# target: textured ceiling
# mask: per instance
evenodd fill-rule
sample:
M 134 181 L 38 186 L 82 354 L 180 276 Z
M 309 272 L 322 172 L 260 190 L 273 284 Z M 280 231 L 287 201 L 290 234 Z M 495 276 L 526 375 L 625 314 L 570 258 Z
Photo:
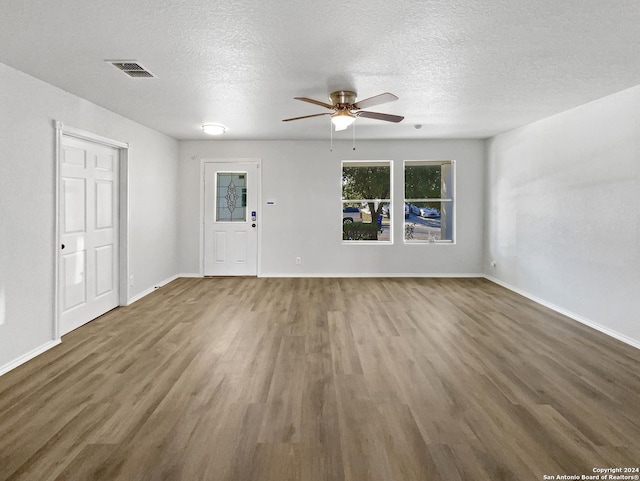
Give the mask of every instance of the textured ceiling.
M 293 96 L 306 96 L 326 101 L 328 92 L 341 89 L 356 90 L 360 99 L 388 91 L 398 95 L 399 101 L 369 109 L 406 116 L 400 125 L 360 118 L 357 122 L 357 138 L 485 138 L 624 89 L 640 84 L 640 2 L 636 0 L 353 0 L 336 1 L 232 0 L 226 2 L 207 0 L 59 0 L 52 2 L 29 0 L 2 0 L 0 7 L 0 62 L 8 65 L 178 139 L 208 138 L 199 129 L 204 122 L 220 122 L 230 128 L 224 139 L 326 139 L 330 133 L 327 116 L 283 124 L 283 118 L 324 112 L 321 107 L 293 100 Z M 104 60 L 137 60 L 158 77 L 151 79 L 131 79 Z M 351 129 L 333 134 L 335 138 L 351 138 Z

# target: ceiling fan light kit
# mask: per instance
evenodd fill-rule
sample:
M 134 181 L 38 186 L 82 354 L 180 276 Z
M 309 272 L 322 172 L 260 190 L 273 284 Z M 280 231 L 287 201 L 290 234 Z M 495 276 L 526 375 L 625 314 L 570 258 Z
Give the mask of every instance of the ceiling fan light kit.
M 335 131 L 341 131 L 346 129 L 355 122 L 356 116 L 347 110 L 341 110 L 331 115 L 331 121 L 334 126 Z
M 362 109 L 388 102 L 398 100 L 398 97 L 388 92 L 356 102 L 357 98 L 356 92 L 345 90 L 341 90 L 330 93 L 329 98 L 332 104 L 305 97 L 294 97 L 294 99 L 299 100 L 321 106 L 334 111 L 333 113 L 328 112 L 286 119 L 282 119 L 285 122 L 327 115 L 331 115 L 331 121 L 336 131 L 344 130 L 348 127 L 353 124 L 357 117 L 363 117 L 397 123 L 403 120 L 402 116 L 366 111 Z
M 203 132 L 209 135 L 220 135 L 225 133 L 227 129 L 224 125 L 220 124 L 204 124 L 202 127 Z

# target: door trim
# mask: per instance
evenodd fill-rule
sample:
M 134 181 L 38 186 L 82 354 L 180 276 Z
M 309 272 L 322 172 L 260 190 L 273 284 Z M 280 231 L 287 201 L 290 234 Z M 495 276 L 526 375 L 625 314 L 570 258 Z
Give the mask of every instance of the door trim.
M 119 285 L 119 306 L 129 305 L 129 224 L 130 220 L 129 201 L 129 175 L 128 168 L 129 144 L 66 125 L 59 121 L 54 121 L 55 135 L 55 166 L 54 203 L 55 207 L 54 242 L 53 250 L 54 254 L 54 291 L 52 335 L 54 340 L 60 340 L 60 322 L 59 283 L 60 255 L 59 257 L 60 235 L 59 225 L 60 217 L 60 189 L 62 146 L 63 135 L 100 144 L 118 149 L 119 153 L 118 193 L 119 201 L 118 224 L 119 230 L 119 273 L 118 277 Z
M 199 275 L 204 278 L 204 241 L 205 231 L 204 227 L 205 219 L 205 168 L 206 164 L 228 163 L 252 163 L 257 165 L 257 177 L 256 181 L 257 187 L 258 223 L 257 242 L 257 277 L 261 277 L 261 250 L 262 228 L 263 211 L 262 210 L 262 158 L 225 158 L 207 159 L 203 158 L 200 162 L 200 216 L 199 223 L 200 229 L 199 244 Z

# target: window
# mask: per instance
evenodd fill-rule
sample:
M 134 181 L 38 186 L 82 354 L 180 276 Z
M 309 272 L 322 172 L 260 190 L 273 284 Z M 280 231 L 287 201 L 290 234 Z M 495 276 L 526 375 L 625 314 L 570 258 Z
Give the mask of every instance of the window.
M 246 172 L 240 173 L 224 173 L 218 172 L 216 184 L 216 222 L 246 222 L 246 217 L 247 192 L 246 185 Z
M 405 213 L 404 234 L 405 242 L 416 242 L 449 243 L 454 242 L 454 161 L 405 161 L 404 166 Z
M 343 241 L 349 242 L 358 241 L 392 241 L 390 220 L 391 204 L 391 161 L 342 161 L 342 211 Z

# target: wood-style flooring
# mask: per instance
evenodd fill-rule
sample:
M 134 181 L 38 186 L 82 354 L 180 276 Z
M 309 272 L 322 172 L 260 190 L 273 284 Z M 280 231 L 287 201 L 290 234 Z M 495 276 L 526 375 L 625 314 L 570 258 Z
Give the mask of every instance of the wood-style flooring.
M 115 310 L 65 336 L 62 344 L 0 378 L 0 480 L 83 480 L 285 481 L 542 480 L 545 475 L 594 475 L 593 468 L 640 467 L 640 351 L 586 327 L 483 279 L 308 279 L 209 278 L 177 280 L 128 307 Z

